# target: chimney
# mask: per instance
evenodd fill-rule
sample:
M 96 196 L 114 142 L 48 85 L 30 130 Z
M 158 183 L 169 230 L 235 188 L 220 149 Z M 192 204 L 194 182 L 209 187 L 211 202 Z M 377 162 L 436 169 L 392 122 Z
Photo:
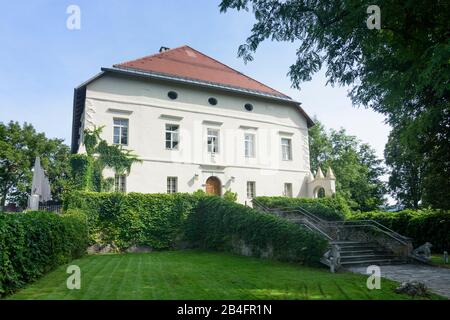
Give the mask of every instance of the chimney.
M 161 46 L 159 50 L 160 53 L 170 50 L 170 48 L 163 46 Z

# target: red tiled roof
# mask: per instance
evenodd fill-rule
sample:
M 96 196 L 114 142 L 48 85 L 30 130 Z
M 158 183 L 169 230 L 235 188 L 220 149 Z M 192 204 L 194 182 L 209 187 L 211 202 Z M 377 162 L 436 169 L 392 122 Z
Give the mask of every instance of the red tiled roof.
M 196 80 L 244 89 L 287 98 L 287 96 L 247 76 L 194 49 L 186 45 L 184 46 L 172 49 L 159 53 L 134 60 L 114 65 L 114 67 L 119 68 L 131 69 L 143 72 L 148 72 L 168 75 L 180 78 L 184 78 Z

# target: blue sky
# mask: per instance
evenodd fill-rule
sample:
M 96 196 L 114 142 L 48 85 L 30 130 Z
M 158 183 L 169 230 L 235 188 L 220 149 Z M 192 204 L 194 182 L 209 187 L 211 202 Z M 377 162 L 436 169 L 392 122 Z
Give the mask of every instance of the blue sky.
M 218 11 L 219 0 L 94 0 L 86 1 L 34 0 L 3 2 L 0 23 L 0 36 L 2 47 L 0 54 L 0 121 L 5 122 L 12 120 L 32 123 L 38 131 L 44 131 L 48 137 L 64 138 L 66 143 L 70 144 L 72 113 L 73 88 L 98 72 L 102 66 L 107 66 L 157 52 L 160 46 L 175 47 L 186 44 L 256 79 L 289 95 L 302 103 L 305 110 L 312 116 L 317 116 L 327 127 L 338 129 L 342 127 L 362 140 L 371 144 L 381 158 L 390 128 L 383 123 L 383 117 L 370 110 L 354 108 L 347 96 L 348 88 L 325 86 L 326 81 L 323 71 L 316 75 L 312 81 L 303 84 L 301 91 L 292 89 L 287 74 L 289 65 L 295 61 L 295 44 L 288 43 L 266 42 L 259 48 L 254 60 L 246 65 L 237 56 L 237 48 L 247 37 L 253 22 L 252 13 L 230 11 L 224 15 Z M 73 3 L 81 8 L 81 30 L 66 29 L 67 7 Z

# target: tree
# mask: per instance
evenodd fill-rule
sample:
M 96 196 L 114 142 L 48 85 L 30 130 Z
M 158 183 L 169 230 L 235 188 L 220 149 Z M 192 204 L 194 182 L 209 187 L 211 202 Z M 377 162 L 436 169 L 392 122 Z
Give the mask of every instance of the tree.
M 332 130 L 328 133 L 322 124 L 315 119 L 316 125 L 311 128 L 309 132 L 310 142 L 310 154 L 311 168 L 316 169 L 319 165 L 324 169 L 331 167 L 334 171 L 336 178 L 336 184 L 337 194 L 345 198 L 353 210 L 368 211 L 377 209 L 380 205 L 384 204 L 385 185 L 379 178 L 385 173 L 381 160 L 377 158 L 375 152 L 368 144 L 362 143 L 355 137 L 347 134 L 344 128 L 338 131 Z
M 388 183 L 388 188 L 391 193 L 398 202 L 407 208 L 411 208 L 418 209 L 422 199 L 422 191 L 424 164 L 423 159 L 413 152 L 407 149 L 401 140 L 397 131 L 393 130 L 390 134 L 385 149 L 385 158 L 386 164 L 390 169 L 390 175 Z
M 22 127 L 18 122 L 10 122 L 7 125 L 0 122 L 0 206 L 4 206 L 6 201 L 12 202 L 22 206 L 26 205 L 28 196 L 31 190 L 32 174 L 31 170 L 34 164 L 36 156 L 40 156 L 41 164 L 46 171 L 50 181 L 52 196 L 54 200 L 60 200 L 63 190 L 68 183 L 70 170 L 69 163 L 69 147 L 64 144 L 62 139 L 47 139 L 43 133 L 37 133 L 31 124 L 24 123 Z
M 447 177 L 450 172 L 450 87 L 449 83 L 450 65 L 450 12 L 447 1 L 403 1 L 385 0 L 375 1 L 381 10 L 381 30 L 369 30 L 366 25 L 369 2 L 358 0 L 331 1 L 323 0 L 223 0 L 219 6 L 222 12 L 232 9 L 247 10 L 252 6 L 256 21 L 246 42 L 239 47 L 238 55 L 249 61 L 253 59 L 252 54 L 265 39 L 294 42 L 299 41 L 296 61 L 290 68 L 289 73 L 294 87 L 299 89 L 301 81 L 310 81 L 313 74 L 325 66 L 328 83 L 353 86 L 349 94 L 354 104 L 369 107 L 386 116 L 386 120 L 401 136 L 402 147 L 416 157 L 426 159 L 421 186 L 425 201 L 436 207 L 450 208 L 450 183 Z M 432 182 L 440 176 L 439 185 Z M 445 178 L 439 172 L 447 174 Z M 405 190 L 412 186 L 404 186 Z

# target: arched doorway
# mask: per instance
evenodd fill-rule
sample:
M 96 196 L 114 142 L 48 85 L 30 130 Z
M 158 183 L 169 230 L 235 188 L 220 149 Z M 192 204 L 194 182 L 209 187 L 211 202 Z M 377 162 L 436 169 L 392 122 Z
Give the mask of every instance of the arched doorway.
M 214 195 L 221 196 L 221 182 L 217 177 L 213 176 L 210 176 L 206 181 L 206 193 Z
M 326 196 L 325 191 L 326 190 L 322 187 L 317 187 L 314 192 L 314 198 L 324 198 Z

